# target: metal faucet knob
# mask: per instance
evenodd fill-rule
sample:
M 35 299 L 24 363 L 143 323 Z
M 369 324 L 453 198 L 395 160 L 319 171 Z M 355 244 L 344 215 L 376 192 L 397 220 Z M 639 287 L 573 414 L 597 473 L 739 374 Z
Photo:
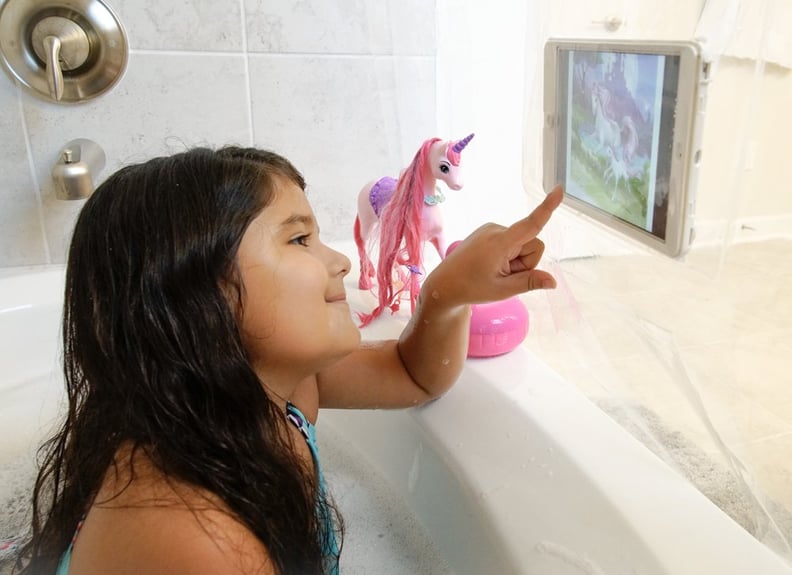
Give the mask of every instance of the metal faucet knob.
M 54 99 L 60 101 L 64 92 L 63 72 L 77 69 L 88 60 L 90 53 L 90 41 L 84 29 L 76 22 L 67 18 L 59 16 L 49 16 L 39 21 L 32 30 L 31 40 L 34 51 L 45 65 L 50 94 Z

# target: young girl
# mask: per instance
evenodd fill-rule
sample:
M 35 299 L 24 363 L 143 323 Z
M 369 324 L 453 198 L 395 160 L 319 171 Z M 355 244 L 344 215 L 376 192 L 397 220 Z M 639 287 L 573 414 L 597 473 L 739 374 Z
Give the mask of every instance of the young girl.
M 23 550 L 23 574 L 300 574 L 337 572 L 342 524 L 325 491 L 315 447 L 314 427 L 320 408 L 392 408 L 419 405 L 443 395 L 457 379 L 466 355 L 471 304 L 506 298 L 525 290 L 555 287 L 552 276 L 536 269 L 544 248 L 536 236 L 561 200 L 561 190 L 554 190 L 530 216 L 508 228 L 489 224 L 477 230 L 425 279 L 417 308 L 399 340 L 362 343 L 345 298 L 344 278 L 350 270 L 350 260 L 321 243 L 318 226 L 304 192 L 304 179 L 288 161 L 273 153 L 253 149 L 227 148 L 216 151 L 200 149 L 123 168 L 98 188 L 79 214 L 68 257 L 63 325 L 64 367 L 69 402 L 66 421 L 48 445 L 34 492 L 33 538 Z

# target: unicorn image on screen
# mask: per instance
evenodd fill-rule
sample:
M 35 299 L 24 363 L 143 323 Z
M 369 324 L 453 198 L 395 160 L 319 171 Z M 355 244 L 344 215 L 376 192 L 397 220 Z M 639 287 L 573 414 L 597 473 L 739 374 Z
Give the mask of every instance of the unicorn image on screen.
M 569 98 L 570 121 L 568 125 L 569 193 L 644 229 L 651 229 L 652 209 L 651 174 L 657 162 L 657 143 L 659 135 L 664 66 L 662 56 L 603 52 L 573 53 Z
M 394 312 L 399 309 L 401 296 L 406 290 L 409 294 L 412 312 L 414 311 L 420 288 L 420 277 L 423 273 L 423 243 L 427 241 L 432 244 L 441 258 L 445 257 L 448 244 L 443 234 L 443 223 L 440 205 L 446 199 L 436 184 L 438 180 L 442 181 L 452 190 L 462 190 L 461 153 L 475 136 L 471 134 L 459 141 L 449 141 L 433 138 L 424 141 L 410 164 L 402 171 L 398 180 L 387 176 L 368 183 L 358 195 L 358 210 L 354 226 L 354 235 L 360 262 L 359 289 L 374 289 L 372 280 L 376 278 L 378 305 L 370 314 L 360 314 L 363 327 L 380 315 L 388 307 Z M 371 254 L 376 243 L 380 246 L 375 270 Z

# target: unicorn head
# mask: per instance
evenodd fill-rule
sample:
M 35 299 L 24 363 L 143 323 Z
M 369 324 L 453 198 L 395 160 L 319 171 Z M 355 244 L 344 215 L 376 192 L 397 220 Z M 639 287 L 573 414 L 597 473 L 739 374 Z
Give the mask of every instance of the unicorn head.
M 445 182 L 448 187 L 453 190 L 460 190 L 463 186 L 462 176 L 460 168 L 461 158 L 461 153 L 473 138 L 475 134 L 471 134 L 461 140 L 444 142 L 445 141 L 437 141 L 432 147 L 429 158 L 432 176 L 436 179 Z

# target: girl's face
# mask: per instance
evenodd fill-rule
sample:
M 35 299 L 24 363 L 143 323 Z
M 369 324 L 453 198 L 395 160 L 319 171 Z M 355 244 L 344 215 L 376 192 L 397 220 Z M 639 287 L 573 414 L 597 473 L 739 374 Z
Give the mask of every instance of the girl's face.
M 347 304 L 343 279 L 350 270 L 350 261 L 346 256 L 329 248 L 320 241 L 317 223 L 303 190 L 290 180 L 280 178 L 273 201 L 252 222 L 242 238 L 237 258 L 244 288 L 243 311 L 241 322 L 242 339 L 255 369 L 268 381 L 276 384 L 278 378 L 286 378 L 284 382 L 314 374 L 322 368 L 356 349 L 360 341 L 360 333 L 353 321 Z

